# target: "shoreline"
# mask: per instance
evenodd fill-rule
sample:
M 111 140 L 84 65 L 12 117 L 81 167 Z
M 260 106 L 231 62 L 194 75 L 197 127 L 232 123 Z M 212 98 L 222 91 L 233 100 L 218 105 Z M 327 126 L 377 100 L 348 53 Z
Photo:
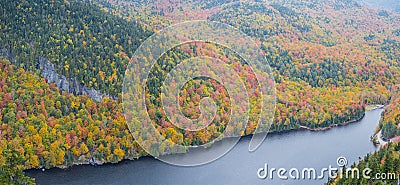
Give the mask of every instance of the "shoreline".
M 48 169 L 44 168 L 44 166 L 40 166 L 36 168 L 32 168 L 26 169 L 23 171 L 34 170 L 39 170 L 43 171 L 50 170 L 54 168 L 64 170 L 68 170 L 76 166 L 85 165 L 97 166 L 110 165 L 121 163 L 125 161 L 133 161 L 138 160 L 142 158 L 152 158 L 156 159 L 157 158 L 147 155 L 143 156 L 137 157 L 128 157 L 121 160 L 117 162 L 102 162 L 94 158 L 90 158 L 86 161 L 75 162 L 71 165 L 69 166 L 63 165 L 52 167 Z M 372 111 L 379 109 L 385 109 L 382 107 L 376 107 L 372 109 L 366 110 L 362 116 L 362 117 L 339 124 L 335 124 L 327 127 L 319 128 L 310 128 L 306 126 L 300 125 L 299 127 L 286 130 L 278 131 L 268 132 L 268 134 L 283 134 L 293 132 L 303 131 L 320 132 L 327 131 L 336 127 L 346 126 L 353 123 L 361 121 L 365 116 L 366 111 L 367 112 Z M 242 138 L 245 138 L 251 137 L 254 135 L 252 134 L 248 134 L 250 135 L 240 136 L 242 140 Z M 214 141 L 217 142 L 219 141 Z
M 378 131 L 377 129 L 371 137 L 371 142 L 373 142 L 373 144 L 380 147 L 380 148 L 385 147 L 389 142 L 393 142 L 391 141 L 397 137 L 393 138 L 387 139 L 383 137 L 382 133 L 382 129 L 379 129 Z M 372 109 L 371 110 L 379 109 L 383 109 L 383 113 L 385 111 L 389 104 L 385 104 L 385 105 L 376 105 L 376 107 Z M 377 106 L 378 106 L 380 107 L 378 109 Z
M 334 124 L 330 126 L 321 128 L 310 128 L 306 126 L 301 125 L 300 128 L 305 130 L 318 132 L 319 131 L 326 131 L 336 127 L 345 126 L 349 125 L 349 124 L 361 121 L 365 116 L 365 112 L 360 118 L 351 120 L 343 123 L 338 124 Z M 369 110 L 372 111 L 373 111 L 373 110 Z M 377 109 L 373 109 L 375 110 Z
M 380 147 L 381 148 L 387 145 L 390 141 L 390 138 L 389 141 L 385 141 L 382 135 L 382 130 L 379 130 L 377 134 L 376 132 L 376 134 L 372 136 L 371 140 L 375 145 Z

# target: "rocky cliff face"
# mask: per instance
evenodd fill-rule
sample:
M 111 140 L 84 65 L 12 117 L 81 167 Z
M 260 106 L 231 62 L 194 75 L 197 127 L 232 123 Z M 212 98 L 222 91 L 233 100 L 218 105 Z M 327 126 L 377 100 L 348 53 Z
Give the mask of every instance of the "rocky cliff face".
M 106 94 L 102 94 L 101 92 L 96 90 L 92 88 L 88 88 L 82 84 L 81 84 L 74 78 L 68 78 L 64 76 L 57 73 L 54 65 L 43 57 L 38 57 L 38 63 L 37 67 L 40 71 L 43 76 L 47 79 L 48 83 L 52 83 L 54 82 L 61 91 L 74 94 L 75 95 L 88 95 L 92 99 L 96 101 L 101 101 L 103 98 L 108 97 L 113 99 L 117 99 L 119 97 Z M 3 47 L 0 51 L 0 56 L 5 58 L 12 63 L 16 64 L 16 59 L 10 51 Z
M 77 81 L 75 77 L 73 78 L 68 78 L 64 76 L 59 74 L 56 72 L 54 64 L 53 64 L 42 57 L 39 57 L 38 69 L 39 69 L 41 73 L 48 82 L 49 83 L 55 83 L 60 89 L 62 91 L 74 94 L 75 95 L 87 95 L 92 99 L 96 101 L 100 101 L 105 97 L 109 97 L 115 99 L 118 97 L 105 94 L 104 94 L 92 88 L 88 88 L 82 84 L 81 84 Z
M 0 51 L 0 56 L 3 57 L 13 63 L 16 61 L 15 56 L 14 58 L 12 54 L 8 49 L 4 48 L 1 48 Z

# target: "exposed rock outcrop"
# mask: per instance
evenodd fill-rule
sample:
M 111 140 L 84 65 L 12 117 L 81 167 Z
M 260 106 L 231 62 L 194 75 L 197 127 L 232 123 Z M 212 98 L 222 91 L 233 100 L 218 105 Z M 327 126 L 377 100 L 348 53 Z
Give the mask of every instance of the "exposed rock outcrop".
M 114 99 L 118 99 L 117 98 L 116 96 L 111 96 L 107 94 L 104 94 L 99 91 L 94 89 L 95 88 L 88 88 L 82 84 L 79 83 L 75 77 L 73 78 L 68 78 L 64 76 L 57 73 L 55 67 L 55 65 L 48 61 L 43 57 L 39 57 L 38 69 L 39 69 L 41 73 L 48 82 L 49 83 L 55 83 L 60 89 L 62 91 L 74 94 L 75 95 L 87 95 L 92 99 L 96 101 L 100 101 L 105 97 L 109 97 Z
M 0 49 L 0 56 L 1 56 L 8 60 L 12 62 L 15 62 L 16 58 L 15 60 L 15 56 L 14 58 L 12 54 L 8 49 L 5 48 L 1 48 L 3 49 Z
M 60 90 L 64 92 L 71 93 L 75 95 L 88 95 L 92 99 L 96 101 L 101 101 L 103 98 L 108 97 L 114 99 L 118 99 L 118 96 L 112 95 L 104 94 L 97 90 L 93 88 L 88 88 L 82 84 L 78 82 L 76 78 L 68 78 L 64 76 L 57 73 L 55 69 L 55 65 L 50 62 L 44 57 L 38 57 L 38 63 L 37 67 L 48 83 L 55 83 Z M 10 61 L 15 64 L 16 63 L 16 59 L 13 55 L 9 50 L 5 48 L 0 48 L 0 56 Z

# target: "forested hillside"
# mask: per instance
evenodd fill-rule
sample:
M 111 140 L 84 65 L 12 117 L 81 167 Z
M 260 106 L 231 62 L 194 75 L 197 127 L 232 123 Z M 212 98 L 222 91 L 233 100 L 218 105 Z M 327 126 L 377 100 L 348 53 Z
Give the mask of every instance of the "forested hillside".
M 0 52 L 6 58 L 0 61 L 0 79 L 0 142 L 1 148 L 0 165 L 19 169 L 41 167 L 66 167 L 76 163 L 90 163 L 117 162 L 124 159 L 147 155 L 136 143 L 128 129 L 122 111 L 121 99 L 105 98 L 98 102 L 85 96 L 61 92 L 57 86 L 41 76 L 38 67 L 38 57 L 43 57 L 56 65 L 56 72 L 69 78 L 75 78 L 83 85 L 120 98 L 123 76 L 130 58 L 141 43 L 154 32 L 164 27 L 184 20 L 205 19 L 227 23 L 249 35 L 261 46 L 276 79 L 277 101 L 275 116 L 270 132 L 302 128 L 319 129 L 360 119 L 363 115 L 367 104 L 390 104 L 382 120 L 383 133 L 387 136 L 394 136 L 399 123 L 398 96 L 392 95 L 400 77 L 400 15 L 389 12 L 368 9 L 352 0 L 306 1 L 233 2 L 224 0 L 202 1 L 137 1 L 119 0 L 77 1 L 73 0 L 57 1 L 44 0 L 20 1 L 2 0 L 0 4 Z M 148 85 L 147 104 L 149 108 L 148 112 L 161 134 L 174 143 L 189 145 L 207 143 L 223 131 L 229 110 L 229 102 L 223 88 L 217 82 L 203 79 L 191 81 L 179 97 L 187 117 L 196 117 L 199 113 L 197 107 L 201 97 L 211 96 L 221 107 L 218 119 L 214 120 L 213 130 L 205 130 L 194 134 L 174 127 L 167 118 L 160 104 L 159 88 L 167 72 L 177 65 L 178 61 L 192 56 L 211 53 L 208 49 L 217 49 L 224 53 L 220 46 L 206 45 L 203 51 L 190 43 L 187 47 L 178 48 L 168 53 L 159 60 Z M 252 77 L 245 63 L 237 58 L 229 59 L 220 56 L 221 60 L 236 68 L 243 79 Z M 259 113 L 256 95 L 251 100 L 253 107 L 249 126 L 240 135 L 253 134 L 256 123 L 254 119 Z M 163 146 L 152 147 L 161 155 L 168 153 Z M 252 86 L 251 79 L 246 79 L 247 85 Z M 10 154 L 19 159 L 10 158 Z
M 362 102 L 370 104 L 387 104 L 390 98 L 392 86 L 398 84 L 399 74 L 398 49 L 400 34 L 398 34 L 400 17 L 396 14 L 369 9 L 354 1 L 335 0 L 331 1 L 275 1 L 261 2 L 203 1 L 192 2 L 182 1 L 146 1 L 134 2 L 121 0 L 115 1 L 100 0 L 100 5 L 117 15 L 127 18 L 136 18 L 156 30 L 181 21 L 195 19 L 205 19 L 227 23 L 241 30 L 255 39 L 261 46 L 266 53 L 266 57 L 270 65 L 274 70 L 277 83 L 277 107 L 276 120 L 272 128 L 279 131 L 298 127 L 302 125 L 314 128 L 319 127 L 325 127 L 333 123 L 332 118 L 345 114 L 352 116 L 336 121 L 342 123 L 361 116 L 350 112 L 355 103 L 364 106 Z M 337 95 L 341 102 L 332 102 L 335 96 L 329 94 L 336 90 L 340 91 Z M 348 95 L 342 96 L 344 90 Z
M 43 167 L 48 168 L 57 166 L 66 167 L 76 163 L 86 163 L 90 162 L 100 164 L 104 162 L 116 162 L 122 159 L 138 157 L 146 154 L 136 144 L 128 130 L 118 103 L 113 100 L 106 98 L 97 103 L 86 96 L 75 96 L 71 94 L 61 93 L 54 84 L 47 84 L 43 78 L 34 73 L 28 72 L 11 64 L 3 58 L 0 62 L 0 82 L 1 86 L 0 93 L 0 114 L 1 126 L 0 141 L 1 149 L 0 164 L 2 168 L 11 164 L 13 168 L 24 169 Z
M 400 2 L 396 0 L 357 0 L 361 3 L 364 4 L 369 7 L 373 8 L 380 9 L 397 12 L 398 14 L 400 11 Z
M 350 174 L 348 179 L 345 174 L 343 178 L 331 179 L 328 184 L 341 185 L 350 185 L 361 184 L 359 185 L 368 184 L 374 185 L 381 184 L 389 184 L 394 185 L 398 184 L 398 174 L 400 174 L 400 143 L 392 143 L 387 146 L 382 148 L 378 151 L 372 154 L 367 154 L 367 156 L 356 165 L 352 164 L 351 168 L 357 168 L 361 171 L 368 167 L 373 170 L 369 175 L 372 179 L 362 178 L 351 178 Z
M 385 110 L 382 116 L 378 129 L 382 131 L 382 134 L 384 138 L 389 139 L 393 138 L 397 136 L 400 136 L 400 94 L 399 89 L 400 91 L 400 86 L 396 86 L 394 92 L 391 102 Z
M 0 18 L 0 48 L 3 52 L 11 60 L 19 67 L 31 70 L 36 68 L 38 64 L 38 58 L 43 57 L 56 65 L 56 71 L 60 74 L 70 78 L 76 77 L 77 81 L 83 84 L 89 88 L 93 88 L 107 94 L 118 95 L 120 92 L 124 72 L 129 59 L 140 44 L 142 40 L 147 38 L 151 33 L 144 27 L 134 21 L 127 21 L 115 16 L 110 15 L 88 1 L 50 1 L 46 0 L 20 1 L 5 0 L 0 3 L 0 10 L 2 15 Z

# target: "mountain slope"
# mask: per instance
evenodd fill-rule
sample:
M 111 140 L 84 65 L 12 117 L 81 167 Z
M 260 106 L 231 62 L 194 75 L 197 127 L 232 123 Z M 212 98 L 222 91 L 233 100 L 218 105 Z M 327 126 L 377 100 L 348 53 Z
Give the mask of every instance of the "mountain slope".
M 308 1 L 293 0 L 287 1 L 234 2 L 229 0 L 199 1 L 149 1 L 101 0 L 95 2 L 35 0 L 31 1 L 18 1 L 5 0 L 0 3 L 0 11 L 3 15 L 0 19 L 0 47 L 4 56 L 12 60 L 12 64 L 4 60 L 1 61 L 1 105 L 1 131 L 0 144 L 5 149 L 15 149 L 14 153 L 20 152 L 18 164 L 27 168 L 60 166 L 65 167 L 77 163 L 94 163 L 113 162 L 146 155 L 133 139 L 122 114 L 121 102 L 107 98 L 95 103 L 89 97 L 63 93 L 53 84 L 47 84 L 45 79 L 37 72 L 38 57 L 44 57 L 54 64 L 57 72 L 69 78 L 74 78 L 87 87 L 97 89 L 104 93 L 119 95 L 124 72 L 130 57 L 141 42 L 154 31 L 180 21 L 197 18 L 220 21 L 234 26 L 252 37 L 262 48 L 269 63 L 273 68 L 277 86 L 277 107 L 271 131 L 281 131 L 301 128 L 319 129 L 356 120 L 362 117 L 367 103 L 388 104 L 391 95 L 390 88 L 397 84 L 400 77 L 398 47 L 400 40 L 400 16 L 389 12 L 384 15 L 377 10 L 371 10 L 350 0 Z M 148 102 L 151 106 L 148 111 L 154 123 L 159 125 L 160 132 L 171 140 L 187 145 L 205 143 L 221 131 L 223 123 L 215 123 L 221 129 L 193 134 L 173 128 L 159 104 L 160 100 L 150 92 Z M 222 89 L 214 83 L 202 81 L 191 83 L 181 97 L 186 114 L 195 117 L 198 113 L 196 107 L 206 88 L 213 92 Z M 152 77 L 151 82 L 160 84 L 168 68 L 172 69 L 178 60 L 193 54 L 204 54 L 208 50 L 196 50 L 192 44 L 189 49 L 172 52 L 160 60 L 160 67 Z M 253 134 L 256 125 L 252 122 L 242 135 Z M 220 98 L 217 103 L 228 104 L 221 92 L 211 95 Z M 0 166 L 9 164 L 5 151 Z M 152 148 L 165 155 L 165 147 L 160 146 Z M 241 72 L 242 77 L 250 75 Z
M 148 37 L 150 33 L 146 28 L 138 24 L 133 21 L 129 22 L 118 17 L 105 12 L 88 1 L 52 1 L 48 0 L 20 1 L 5 0 L 0 2 L 0 11 L 3 15 L 0 18 L 0 47 L 7 56 L 19 67 L 32 70 L 37 67 L 39 57 L 43 57 L 56 65 L 56 70 L 59 74 L 64 75 L 69 78 L 76 77 L 77 81 L 85 86 L 99 90 L 104 93 L 116 95 L 120 92 L 123 78 L 122 76 L 129 59 L 142 40 Z
M 386 10 L 393 11 L 399 13 L 400 13 L 400 1 L 396 0 L 359 0 L 360 3 L 364 4 L 369 7 L 373 8 Z
M 322 1 L 312 0 L 302 1 L 298 0 L 284 1 L 248 1 L 244 2 L 219 0 L 209 1 L 145 1 L 135 2 L 122 0 L 114 1 L 98 0 L 102 5 L 118 15 L 128 18 L 142 20 L 143 24 L 152 25 L 154 30 L 182 21 L 194 19 L 204 19 L 222 22 L 236 27 L 256 40 L 265 52 L 267 60 L 274 71 L 277 83 L 277 119 L 272 128 L 284 129 L 295 128 L 300 125 L 314 127 L 325 127 L 329 117 L 342 116 L 345 111 L 348 115 L 352 111 L 344 107 L 353 107 L 363 101 L 370 104 L 384 104 L 389 102 L 391 87 L 397 84 L 400 77 L 400 66 L 398 61 L 397 46 L 400 40 L 399 28 L 400 16 L 391 12 L 384 16 L 377 10 L 367 8 L 352 0 L 338 0 Z M 329 101 L 333 98 L 324 91 L 331 92 L 337 89 L 342 89 L 333 96 L 342 97 L 345 91 L 351 94 L 350 98 L 340 103 L 333 103 Z M 351 118 L 340 120 L 345 123 Z M 306 109 L 310 114 L 302 112 Z M 319 97 L 323 100 L 316 101 Z

